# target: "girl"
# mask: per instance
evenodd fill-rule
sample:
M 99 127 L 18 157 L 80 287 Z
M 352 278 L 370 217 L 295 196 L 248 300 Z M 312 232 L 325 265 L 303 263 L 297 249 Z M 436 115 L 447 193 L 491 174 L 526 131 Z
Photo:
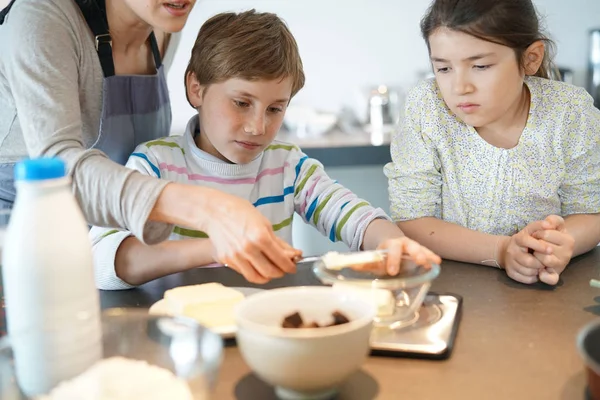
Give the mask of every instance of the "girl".
M 594 108 L 592 98 L 583 89 L 550 79 L 549 41 L 540 31 L 538 17 L 531 0 L 435 0 L 421 22 L 421 30 L 428 47 L 435 78 L 421 83 L 408 95 L 404 125 L 392 143 L 392 163 L 385 166 L 392 206 L 392 217 L 406 234 L 446 258 L 504 268 L 509 277 L 523 283 L 543 282 L 554 285 L 572 257 L 591 250 L 600 240 L 600 110 Z
M 388 248 L 388 271 L 393 274 L 398 272 L 401 254 L 408 253 L 419 263 L 440 263 L 439 257 L 406 237 L 381 209 L 376 209 L 328 177 L 320 163 L 307 157 L 296 145 L 274 141 L 281 126 L 287 105 L 304 84 L 303 67 L 295 40 L 285 24 L 274 14 L 249 11 L 238 14 L 230 13 L 220 14 L 208 20 L 201 28 L 195 43 L 185 77 L 186 92 L 189 103 L 199 111 L 189 122 L 185 134 L 148 142 L 139 146 L 126 165 L 144 174 L 171 181 L 218 189 L 250 201 L 270 222 L 280 242 L 291 243 L 292 222 L 294 211 L 333 241 L 344 241 L 352 250 Z M 179 239 L 153 246 L 145 246 L 128 232 L 95 227 L 91 231 L 94 247 L 97 286 L 101 289 L 125 289 L 169 274 L 215 262 L 211 233 L 183 225 L 175 227 L 170 239 Z M 268 264 L 258 252 L 250 252 L 250 263 L 234 259 L 223 261 L 251 282 L 263 283 L 295 270 Z

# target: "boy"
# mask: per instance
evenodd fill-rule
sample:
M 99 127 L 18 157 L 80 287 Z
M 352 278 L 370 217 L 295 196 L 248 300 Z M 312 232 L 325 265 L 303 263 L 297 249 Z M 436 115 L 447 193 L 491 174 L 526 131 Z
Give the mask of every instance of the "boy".
M 377 209 L 328 177 L 320 163 L 307 157 L 297 146 L 274 140 L 282 124 L 285 111 L 291 99 L 304 86 L 304 73 L 296 42 L 286 25 L 274 14 L 251 11 L 215 15 L 203 25 L 196 40 L 185 76 L 186 93 L 189 103 L 199 112 L 189 122 L 183 136 L 170 137 L 139 145 L 126 165 L 145 174 L 172 181 L 213 187 L 249 200 L 270 220 L 279 239 L 291 243 L 291 222 L 295 211 L 332 241 L 342 240 L 353 250 L 384 248 L 388 250 L 388 272 L 397 274 L 402 253 L 407 253 L 421 263 L 440 262 L 439 257 L 405 237 L 400 230 L 381 209 Z M 181 227 L 175 227 L 170 241 L 153 246 L 145 246 L 128 232 L 95 227 L 90 232 L 93 239 L 97 286 L 101 289 L 125 289 L 169 274 L 212 263 L 212 244 L 205 233 Z M 251 282 L 262 283 L 294 271 L 283 270 L 258 253 L 250 256 L 251 263 L 231 262 L 242 267 L 235 269 Z M 291 259 L 300 253 L 290 252 Z

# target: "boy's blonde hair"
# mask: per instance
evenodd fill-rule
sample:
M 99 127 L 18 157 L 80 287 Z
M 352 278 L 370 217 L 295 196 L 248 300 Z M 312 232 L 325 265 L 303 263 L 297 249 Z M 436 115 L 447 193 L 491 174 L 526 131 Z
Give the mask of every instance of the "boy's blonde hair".
M 202 26 L 197 36 L 185 74 L 186 81 L 189 74 L 193 73 L 200 84 L 206 87 L 215 83 L 220 83 L 232 78 L 240 78 L 248 80 L 267 80 L 292 78 L 292 97 L 304 86 L 305 80 L 302 63 L 296 41 L 286 25 L 275 13 L 258 13 L 253 9 L 239 13 L 220 13 L 207 20 Z

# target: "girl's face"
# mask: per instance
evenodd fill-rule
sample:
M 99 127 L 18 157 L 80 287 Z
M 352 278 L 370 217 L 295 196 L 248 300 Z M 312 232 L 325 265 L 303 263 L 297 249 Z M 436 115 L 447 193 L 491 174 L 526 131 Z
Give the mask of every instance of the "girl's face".
M 194 5 L 197 0 L 172 0 L 168 1 L 158 0 L 124 0 L 125 3 L 137 17 L 156 30 L 168 33 L 178 32 L 182 30 Z
M 528 95 L 524 83 L 525 73 L 535 73 L 539 67 L 540 59 L 536 66 L 528 63 L 524 71 L 519 67 L 514 50 L 506 46 L 482 40 L 468 34 L 440 27 L 429 36 L 430 56 L 437 83 L 446 104 L 455 115 L 467 124 L 476 128 L 486 128 L 493 125 L 511 125 L 505 118 L 513 118 L 523 112 L 528 113 Z M 525 54 L 526 59 L 532 60 L 529 48 Z M 543 60 L 543 43 L 541 56 Z
M 292 86 L 292 79 L 288 77 L 283 79 L 250 81 L 244 79 L 232 78 L 220 83 L 211 84 L 207 87 L 200 85 L 192 73 L 187 78 L 187 89 L 190 102 L 199 109 L 200 125 L 200 135 L 195 141 L 202 150 L 227 162 L 238 164 L 246 164 L 256 158 L 275 138 L 282 124 L 286 108 L 291 98 Z

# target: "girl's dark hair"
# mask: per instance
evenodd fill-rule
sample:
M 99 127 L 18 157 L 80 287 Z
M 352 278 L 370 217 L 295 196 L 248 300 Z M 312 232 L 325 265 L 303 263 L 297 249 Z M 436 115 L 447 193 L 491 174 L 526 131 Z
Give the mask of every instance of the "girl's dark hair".
M 429 49 L 429 38 L 432 33 L 439 28 L 446 28 L 465 33 L 480 39 L 510 47 L 514 50 L 520 67 L 523 67 L 524 62 L 523 55 L 526 49 L 533 43 L 540 40 L 545 43 L 546 49 L 543 61 L 535 76 L 546 78 L 555 77 L 556 70 L 552 63 L 554 44 L 547 36 L 542 33 L 539 16 L 531 0 L 434 0 L 420 23 L 421 31 Z

